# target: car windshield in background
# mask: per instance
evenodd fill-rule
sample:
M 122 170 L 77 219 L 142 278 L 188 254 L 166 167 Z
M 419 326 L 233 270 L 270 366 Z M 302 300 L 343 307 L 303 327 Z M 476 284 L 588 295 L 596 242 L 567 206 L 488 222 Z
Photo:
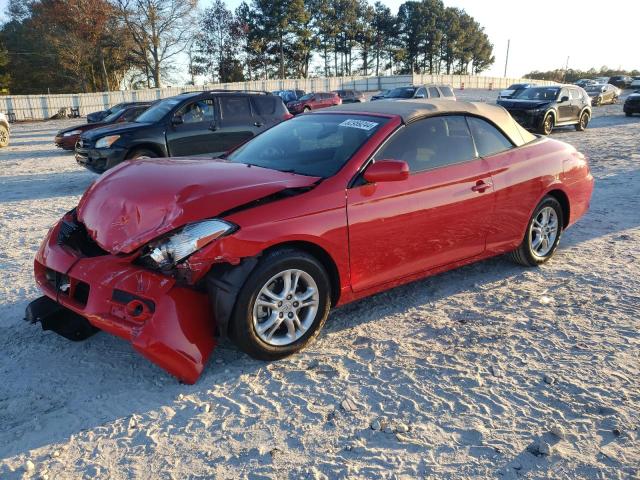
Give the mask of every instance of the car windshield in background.
M 121 114 L 122 112 L 122 110 L 117 110 L 102 119 L 102 123 L 103 122 L 107 123 L 115 121 Z
M 604 91 L 604 86 L 600 85 L 588 85 L 584 87 L 585 90 L 590 93 L 599 93 Z
M 160 101 L 152 106 L 135 119 L 135 123 L 152 123 L 160 120 L 179 103 L 184 100 L 184 97 L 173 97 Z
M 414 94 L 416 89 L 412 87 L 398 87 L 400 88 L 395 88 L 388 93 L 385 97 L 388 98 L 412 98 Z
M 281 171 L 291 172 L 303 175 L 327 178 L 337 173 L 349 159 L 388 119 L 380 117 L 361 115 L 327 114 L 301 116 L 279 124 L 253 139 L 229 155 L 228 161 L 248 164 Z
M 310 94 L 303 95 L 303 96 L 299 98 L 299 101 L 304 101 L 309 100 L 315 95 L 312 93 L 308 93 Z
M 551 101 L 556 99 L 559 92 L 561 88 L 555 87 L 534 87 L 532 88 L 527 88 L 519 91 L 515 94 L 513 98 L 521 99 L 526 100 L 546 100 Z

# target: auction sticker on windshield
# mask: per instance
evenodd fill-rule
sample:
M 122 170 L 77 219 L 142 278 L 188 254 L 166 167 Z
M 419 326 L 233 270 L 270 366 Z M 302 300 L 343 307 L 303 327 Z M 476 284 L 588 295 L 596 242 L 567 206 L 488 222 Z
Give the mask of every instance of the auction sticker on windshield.
M 356 128 L 369 131 L 379 125 L 377 124 L 379 123 L 368 121 L 352 119 L 348 119 L 339 124 L 339 126 L 347 127 Z

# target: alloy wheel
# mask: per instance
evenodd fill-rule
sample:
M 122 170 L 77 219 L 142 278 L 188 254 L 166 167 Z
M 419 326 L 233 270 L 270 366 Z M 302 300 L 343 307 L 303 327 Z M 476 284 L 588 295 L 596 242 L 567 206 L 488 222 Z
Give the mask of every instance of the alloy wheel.
M 318 311 L 320 297 L 317 285 L 313 277 L 303 270 L 295 269 L 290 269 L 281 272 L 270 278 L 261 289 L 256 297 L 253 308 L 253 327 L 257 336 L 265 343 L 274 346 L 284 346 L 292 344 L 301 338 L 313 324 Z
M 538 257 L 546 257 L 552 250 L 558 235 L 559 227 L 558 216 L 554 208 L 548 206 L 541 209 L 533 220 L 529 230 L 529 242 L 532 253 Z

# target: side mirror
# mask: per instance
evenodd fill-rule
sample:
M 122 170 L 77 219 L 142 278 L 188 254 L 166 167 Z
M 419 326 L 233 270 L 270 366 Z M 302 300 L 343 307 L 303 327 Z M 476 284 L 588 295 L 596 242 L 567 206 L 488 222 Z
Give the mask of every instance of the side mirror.
M 569 101 L 569 96 L 563 96 L 560 101 L 560 103 L 562 103 L 568 101 Z
M 376 161 L 367 168 L 363 176 L 366 181 L 370 183 L 385 182 L 400 181 L 408 179 L 409 173 L 409 167 L 406 161 L 389 159 L 390 160 L 380 160 Z
M 182 115 L 181 115 L 175 114 L 177 115 L 174 115 L 171 121 L 172 125 L 176 126 L 179 125 L 183 124 L 184 122 Z

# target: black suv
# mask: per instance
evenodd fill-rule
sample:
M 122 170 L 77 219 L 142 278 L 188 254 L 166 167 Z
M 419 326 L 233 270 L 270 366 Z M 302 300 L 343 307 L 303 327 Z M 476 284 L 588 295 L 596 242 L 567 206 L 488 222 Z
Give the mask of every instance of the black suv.
M 591 117 L 591 104 L 590 99 L 584 89 L 574 85 L 560 85 L 562 86 L 533 87 L 522 90 L 509 99 L 499 99 L 497 103 L 507 109 L 513 118 L 525 128 L 547 135 L 551 133 L 554 127 L 561 126 L 574 125 L 576 130 L 581 131 L 585 130 Z
M 366 101 L 365 95 L 361 92 L 356 90 L 350 90 L 336 90 L 332 93 L 337 93 L 341 99 L 343 104 L 348 103 L 361 103 Z
M 623 107 L 624 113 L 625 111 L 626 116 L 630 117 L 635 113 L 640 113 L 640 90 L 635 90 L 632 94 L 628 96 Z
M 632 82 L 632 78 L 628 76 L 624 75 L 620 75 L 618 76 L 613 76 L 609 79 L 608 83 L 617 87 L 623 89 L 629 88 Z
M 214 157 L 221 155 L 266 129 L 290 117 L 280 97 L 263 92 L 206 91 L 186 93 L 159 101 L 132 122 L 99 128 L 82 134 L 76 148 L 75 156 L 78 163 L 99 174 L 125 160 L 143 157 L 168 157 L 204 155 Z

